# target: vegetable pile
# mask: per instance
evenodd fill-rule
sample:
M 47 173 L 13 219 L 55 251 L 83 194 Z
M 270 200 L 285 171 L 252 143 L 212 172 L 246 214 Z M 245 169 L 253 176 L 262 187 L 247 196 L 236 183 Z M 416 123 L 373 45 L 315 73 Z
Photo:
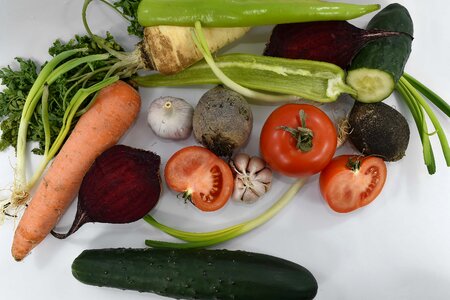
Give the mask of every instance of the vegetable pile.
M 244 234 L 265 223 L 287 205 L 312 176 L 318 175 L 321 196 L 333 212 L 344 214 L 366 207 L 380 195 L 387 179 L 388 165 L 406 156 L 411 130 L 404 116 L 384 102 L 396 89 L 412 113 L 423 145 L 424 160 L 430 174 L 436 171 L 426 116 L 437 132 L 448 167 L 450 163 L 450 150 L 446 136 L 425 97 L 450 118 L 450 105 L 404 70 L 413 44 L 413 21 L 406 7 L 394 2 L 376 13 L 365 29 L 355 27 L 346 21 L 380 9 L 380 5 L 362 5 L 314 0 L 260 1 L 219 0 L 201 1 L 178 0 L 100 1 L 116 11 L 129 22 L 128 33 L 143 38 L 132 52 L 125 52 L 109 33 L 103 38 L 90 31 L 86 12 L 92 0 L 85 0 L 81 15 L 87 33 L 65 43 L 57 40 L 49 50 L 51 59 L 40 67 L 30 59 L 18 58 L 19 70 L 7 67 L 0 70 L 0 79 L 5 88 L 0 94 L 1 151 L 12 145 L 16 151 L 15 179 L 11 197 L 0 202 L 1 220 L 6 216 L 19 218 L 11 253 L 18 262 L 50 234 L 64 240 L 88 222 L 127 223 L 142 220 L 181 241 L 170 242 L 147 239 L 144 244 L 155 249 L 101 249 L 84 251 L 73 263 L 72 272 L 77 279 L 87 284 L 150 292 L 172 297 L 207 299 L 227 297 L 234 299 L 313 299 L 317 292 L 317 281 L 308 270 L 292 262 L 266 255 L 240 251 L 193 249 L 214 246 Z M 268 210 L 250 220 L 211 232 L 189 232 L 159 223 L 151 213 L 161 197 L 163 182 L 168 186 L 169 201 L 176 201 L 175 194 L 202 213 L 211 214 L 229 205 L 244 204 L 249 210 L 256 201 L 266 201 L 278 177 L 292 177 L 295 181 Z M 161 157 L 148 149 L 138 149 L 118 144 L 125 133 L 133 127 L 145 99 L 141 99 L 137 87 L 204 85 L 214 85 L 193 105 L 183 99 L 168 95 L 154 100 L 147 106 L 146 120 L 155 137 L 181 146 L 168 159 L 160 177 Z M 243 36 L 251 26 L 274 25 L 262 55 L 245 53 L 212 54 Z M 254 129 L 253 104 L 273 105 L 259 135 L 258 153 L 243 153 Z M 345 122 L 337 124 L 316 103 L 338 102 L 343 94 L 355 100 Z M 78 195 L 78 208 L 73 225 L 65 235 L 54 230 L 62 215 Z M 31 141 L 39 144 L 32 152 L 43 156 L 31 179 L 27 179 L 27 145 Z M 343 132 L 353 147 L 351 152 L 336 156 L 336 150 L 346 141 Z M 137 72 L 144 69 L 152 71 L 142 74 Z

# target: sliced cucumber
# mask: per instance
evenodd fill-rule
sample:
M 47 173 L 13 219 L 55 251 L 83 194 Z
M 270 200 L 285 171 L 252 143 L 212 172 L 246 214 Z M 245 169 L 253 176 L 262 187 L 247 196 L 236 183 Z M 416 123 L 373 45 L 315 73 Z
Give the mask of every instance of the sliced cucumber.
M 389 5 L 375 15 L 368 25 L 366 29 L 375 30 L 373 29 L 403 32 L 402 35 L 383 38 L 377 40 L 369 43 L 361 49 L 353 59 L 348 72 L 347 82 L 351 87 L 357 91 L 356 99 L 361 102 L 371 103 L 381 101 L 387 98 L 394 90 L 396 84 L 404 72 L 404 68 L 409 57 L 411 50 L 413 31 L 413 25 L 412 20 L 407 9 L 398 3 L 394 3 Z
M 349 72 L 346 80 L 348 84 L 354 88 L 358 92 L 357 99 L 362 102 L 369 103 L 378 102 L 386 98 L 391 94 L 395 87 L 395 82 L 393 76 L 389 73 L 381 70 L 375 69 L 363 68 L 359 68 Z

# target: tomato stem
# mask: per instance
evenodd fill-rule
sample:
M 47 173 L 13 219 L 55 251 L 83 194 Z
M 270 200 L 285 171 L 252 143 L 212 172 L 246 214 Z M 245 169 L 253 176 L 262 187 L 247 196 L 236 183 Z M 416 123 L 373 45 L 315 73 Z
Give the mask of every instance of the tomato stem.
M 360 169 L 361 165 L 361 160 L 357 157 L 350 157 L 347 162 L 346 166 L 354 172 L 358 171 Z
M 314 136 L 313 131 L 306 126 L 306 114 L 304 110 L 300 110 L 299 115 L 301 126 L 296 128 L 292 128 L 287 126 L 281 126 L 278 128 L 290 133 L 296 140 L 296 146 L 300 151 L 305 152 L 309 152 L 312 148 L 313 145 L 312 142 Z

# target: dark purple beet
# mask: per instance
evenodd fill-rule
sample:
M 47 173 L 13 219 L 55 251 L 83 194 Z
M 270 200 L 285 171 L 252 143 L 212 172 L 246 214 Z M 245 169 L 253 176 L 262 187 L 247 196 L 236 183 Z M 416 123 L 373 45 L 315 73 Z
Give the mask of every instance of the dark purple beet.
M 332 63 L 344 68 L 348 66 L 355 55 L 365 44 L 373 40 L 380 38 L 402 34 L 405 33 L 377 30 L 364 30 L 354 26 L 346 21 L 320 21 L 316 22 L 312 22 L 285 24 L 276 25 L 273 30 L 269 41 L 264 51 L 264 55 L 269 56 L 298 59 L 307 59 Z
M 83 179 L 79 192 L 77 211 L 74 222 L 68 233 L 62 234 L 51 231 L 55 237 L 63 239 L 75 232 L 84 224 L 90 222 L 95 222 L 119 224 L 137 221 L 147 214 L 158 202 L 161 191 L 160 168 L 161 160 L 159 156 L 152 152 L 121 145 L 116 145 L 107 150 L 96 159 Z

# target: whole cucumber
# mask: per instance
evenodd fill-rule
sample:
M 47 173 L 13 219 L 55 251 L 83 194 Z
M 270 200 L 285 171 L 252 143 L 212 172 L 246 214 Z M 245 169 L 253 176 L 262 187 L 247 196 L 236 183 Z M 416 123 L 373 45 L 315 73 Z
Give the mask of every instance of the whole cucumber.
M 256 299 L 260 300 L 269 299 L 311 299 L 315 297 L 318 287 L 316 279 L 306 268 L 284 259 L 262 254 L 240 251 L 193 249 L 158 249 L 148 248 L 142 249 L 118 248 L 116 249 L 96 249 L 83 251 L 74 261 L 72 265 L 72 272 L 75 278 L 86 284 L 92 285 L 134 290 L 142 292 L 150 292 L 169 297 L 187 299 Z

